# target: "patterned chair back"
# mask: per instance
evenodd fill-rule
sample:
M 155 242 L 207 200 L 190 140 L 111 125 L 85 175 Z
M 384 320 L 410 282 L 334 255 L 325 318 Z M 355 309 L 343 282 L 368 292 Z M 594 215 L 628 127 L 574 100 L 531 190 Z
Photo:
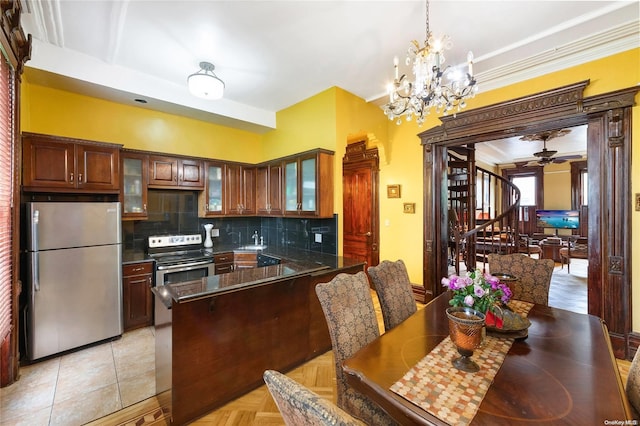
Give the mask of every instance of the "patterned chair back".
M 625 388 L 628 400 L 631 405 L 637 414 L 640 413 L 640 349 L 636 351 L 636 352 L 632 361 L 627 379 L 626 387 Z
M 316 285 L 316 292 L 325 316 L 331 339 L 335 363 L 337 387 L 337 405 L 352 415 L 360 419 L 369 425 L 388 425 L 397 424 L 381 408 L 368 398 L 349 386 L 342 368 L 342 362 L 353 355 L 360 349 L 379 337 L 380 333 L 367 278 L 365 273 L 361 271 L 356 274 L 348 274 L 342 273 L 335 276 L 330 282 Z
M 341 425 L 348 426 L 364 425 L 331 402 L 321 397 L 307 388 L 285 375 L 273 370 L 266 370 L 262 376 L 287 426 Z
M 406 267 L 405 263 L 401 260 L 393 261 L 384 260 L 378 265 L 367 268 L 367 273 L 371 278 L 380 301 L 385 330 L 388 331 L 403 321 L 418 310 L 413 294 L 412 287 Z
M 545 305 L 548 305 L 550 283 L 555 264 L 552 259 L 535 259 L 523 254 L 516 253 L 507 255 L 491 254 L 488 255 L 488 261 L 490 273 L 504 273 L 512 275 L 516 277 L 517 281 L 509 283 L 514 299 Z

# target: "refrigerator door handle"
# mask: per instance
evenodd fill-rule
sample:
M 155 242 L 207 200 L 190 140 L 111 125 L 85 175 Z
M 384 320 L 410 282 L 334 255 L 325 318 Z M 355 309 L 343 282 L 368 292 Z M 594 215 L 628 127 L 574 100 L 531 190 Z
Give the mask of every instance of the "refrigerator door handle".
M 39 276 L 39 254 L 38 252 L 34 252 L 33 254 L 32 252 L 32 268 L 31 275 L 32 273 L 33 290 L 36 291 L 40 291 Z
M 32 255 L 31 270 L 33 286 L 33 291 L 40 291 L 39 278 L 39 263 L 38 240 L 39 209 L 33 212 L 32 225 L 32 248 L 33 252 Z

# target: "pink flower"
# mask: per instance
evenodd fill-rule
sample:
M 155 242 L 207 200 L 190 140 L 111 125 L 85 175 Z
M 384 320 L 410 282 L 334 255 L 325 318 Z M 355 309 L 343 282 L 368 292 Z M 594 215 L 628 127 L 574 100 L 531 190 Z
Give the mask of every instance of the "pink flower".
M 473 296 L 472 295 L 468 295 L 464 298 L 464 302 L 467 306 L 472 307 L 474 304 L 475 300 Z

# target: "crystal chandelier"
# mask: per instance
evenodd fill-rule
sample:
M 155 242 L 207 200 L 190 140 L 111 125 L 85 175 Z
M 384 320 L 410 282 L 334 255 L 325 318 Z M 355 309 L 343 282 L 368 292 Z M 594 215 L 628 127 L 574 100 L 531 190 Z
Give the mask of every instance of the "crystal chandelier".
M 395 79 L 389 87 L 389 102 L 383 106 L 385 115 L 391 120 L 396 119 L 397 124 L 401 124 L 403 114 L 408 122 L 415 116 L 418 125 L 422 125 L 431 109 L 435 108 L 436 112 L 445 114 L 454 113 L 466 107 L 465 99 L 472 98 L 478 90 L 473 73 L 473 55 L 470 51 L 467 56 L 468 72 L 464 74 L 460 71 L 448 66 L 442 69 L 445 59 L 443 52 L 450 49 L 452 44 L 448 35 L 437 38 L 432 35 L 429 25 L 429 0 L 426 0 L 426 30 L 424 47 L 420 47 L 419 43 L 413 39 L 408 50 L 406 61 L 406 65 L 411 65 L 415 80 L 411 81 L 405 74 L 399 77 L 397 56 L 394 60 Z M 448 83 L 443 82 L 443 78 L 447 79 Z

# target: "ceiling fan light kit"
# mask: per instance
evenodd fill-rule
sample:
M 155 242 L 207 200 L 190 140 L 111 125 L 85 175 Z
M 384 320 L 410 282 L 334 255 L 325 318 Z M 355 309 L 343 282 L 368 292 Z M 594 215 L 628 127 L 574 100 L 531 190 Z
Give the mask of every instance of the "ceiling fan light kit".
M 382 107 L 389 120 L 395 120 L 397 124 L 401 124 L 403 115 L 407 121 L 411 121 L 414 116 L 418 125 L 422 125 L 432 108 L 445 115 L 459 111 L 466 107 L 466 99 L 474 97 L 478 89 L 473 73 L 473 55 L 470 51 L 467 56 L 468 69 L 466 73 L 449 67 L 441 68 L 445 61 L 444 51 L 451 49 L 452 43 L 447 35 L 437 38 L 432 35 L 429 25 L 429 0 L 426 0 L 426 29 L 425 40 L 423 48 L 415 39 L 411 42 L 406 59 L 406 65 L 411 65 L 414 77 L 412 82 L 404 73 L 400 78 L 398 67 L 398 59 L 394 57 L 394 81 L 389 86 L 389 102 Z M 449 78 L 448 84 L 443 81 L 443 77 Z
M 199 63 L 200 69 L 198 72 L 190 75 L 187 80 L 189 89 L 192 94 L 200 98 L 214 100 L 222 98 L 224 93 L 225 83 L 214 74 L 215 65 L 205 61 Z

